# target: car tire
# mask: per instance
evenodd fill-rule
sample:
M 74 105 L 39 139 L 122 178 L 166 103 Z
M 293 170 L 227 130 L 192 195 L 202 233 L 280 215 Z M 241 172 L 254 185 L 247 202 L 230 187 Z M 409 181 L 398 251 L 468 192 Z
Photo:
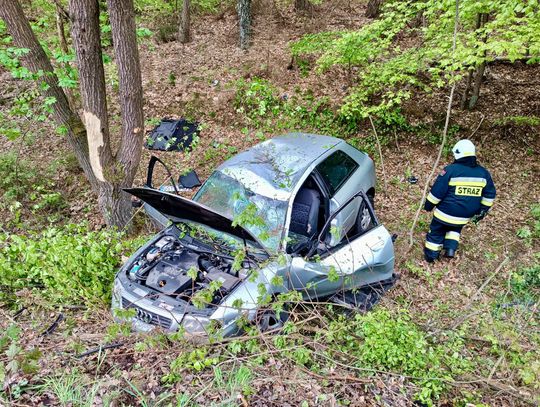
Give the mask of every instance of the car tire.
M 372 207 L 373 208 L 375 208 L 375 193 L 373 192 L 369 193 L 368 192 L 367 196 Z
M 274 333 L 279 333 L 282 329 L 287 321 L 289 317 L 289 313 L 285 310 L 281 311 L 278 316 L 275 310 L 271 309 L 262 309 L 257 311 L 257 313 L 254 322 L 260 332 L 263 333 L 269 332 Z
M 372 217 L 367 204 L 365 201 L 362 201 L 361 205 L 360 205 L 357 217 L 355 228 L 355 235 L 359 235 L 364 233 L 371 229 L 374 225 Z M 371 200 L 372 196 L 367 197 Z

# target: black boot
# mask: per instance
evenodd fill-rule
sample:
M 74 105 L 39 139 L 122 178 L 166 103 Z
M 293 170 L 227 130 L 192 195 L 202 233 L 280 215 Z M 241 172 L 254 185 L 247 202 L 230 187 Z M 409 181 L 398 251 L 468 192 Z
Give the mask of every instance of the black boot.
M 431 256 L 426 253 L 425 254 L 425 259 L 428 263 L 432 263 L 436 261 L 438 258 L 438 256 L 436 257 Z
M 456 250 L 454 249 L 446 249 L 445 252 L 444 256 L 448 258 L 454 258 Z

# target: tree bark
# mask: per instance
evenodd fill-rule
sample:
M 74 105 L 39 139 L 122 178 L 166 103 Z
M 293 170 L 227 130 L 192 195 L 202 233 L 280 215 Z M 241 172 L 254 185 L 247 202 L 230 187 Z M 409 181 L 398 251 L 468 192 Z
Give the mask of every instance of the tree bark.
M 237 8 L 239 20 L 240 36 L 240 48 L 245 50 L 249 47 L 251 38 L 251 0 L 238 0 Z
M 144 131 L 143 96 L 142 81 L 137 41 L 133 0 L 107 0 L 117 67 L 119 75 L 119 93 L 122 122 L 122 133 L 120 146 L 117 155 L 117 168 L 115 172 L 113 183 L 116 189 L 112 191 L 113 198 L 118 199 L 118 206 L 110 216 L 116 222 L 123 225 L 131 217 L 130 196 L 118 189 L 131 186 L 139 164 L 142 150 Z
M 122 227 L 128 225 L 132 211 L 130 198 L 121 188 L 131 186 L 140 160 L 143 137 L 143 110 L 142 83 L 136 37 L 133 0 L 109 0 L 109 10 L 115 53 L 119 74 L 120 101 L 122 118 L 122 130 L 120 147 L 115 157 L 112 152 L 109 133 L 104 72 L 101 55 L 98 0 L 71 0 L 70 12 L 73 16 L 72 34 L 79 71 L 81 97 L 83 105 L 84 125 L 81 119 L 70 107 L 64 91 L 60 88 L 51 63 L 36 38 L 18 0 L 1 0 L 0 17 L 4 20 L 16 46 L 30 50 L 20 61 L 33 73 L 44 72 L 39 78 L 49 86 L 41 87 L 44 97 L 54 97 L 56 101 L 53 105 L 55 122 L 66 129 L 67 139 L 93 189 L 98 194 L 98 202 L 107 224 Z
M 179 23 L 178 40 L 182 43 L 187 43 L 191 41 L 191 0 L 183 0 L 182 10 L 181 10 Z
M 69 12 L 72 21 L 71 28 L 72 38 L 78 67 L 80 91 L 83 113 L 83 119 L 87 132 L 90 159 L 94 173 L 100 184 L 106 182 L 105 174 L 110 168 L 113 162 L 110 141 L 106 95 L 105 75 L 102 58 L 99 19 L 99 6 L 97 0 L 78 0 L 69 2 Z
M 40 79 L 48 85 L 43 88 L 42 93 L 45 97 L 53 97 L 57 101 L 52 105 L 54 119 L 58 126 L 65 130 L 68 143 L 73 151 L 87 178 L 93 187 L 97 186 L 97 180 L 92 170 L 89 155 L 85 128 L 79 116 L 72 111 L 65 94 L 59 85 L 51 63 L 34 34 L 18 0 L 3 0 L 0 9 L 0 17 L 5 21 L 7 28 L 13 39 L 14 45 L 20 48 L 25 48 L 30 51 L 21 58 L 21 63 L 33 73 L 44 72 Z
M 380 12 L 382 4 L 383 4 L 384 0 L 369 0 L 367 6 L 365 14 L 366 17 L 371 18 L 377 18 L 380 16 Z
M 60 4 L 56 3 L 56 24 L 57 34 L 61 51 L 65 55 L 69 54 L 69 48 L 66 37 L 64 24 L 64 20 L 67 19 L 65 10 L 63 10 Z M 63 86 L 63 90 L 68 100 L 69 105 L 73 111 L 76 111 L 76 103 L 75 98 L 71 89 Z M 70 63 L 66 61 L 62 64 L 66 70 L 70 68 Z
M 473 89 L 468 108 L 472 110 L 475 106 L 479 98 L 481 85 L 483 81 L 483 77 L 485 72 L 486 64 L 485 59 L 478 67 L 475 73 L 475 77 Z M 483 12 L 480 16 L 480 27 L 484 26 L 488 20 L 488 14 Z M 484 35 L 483 42 L 484 42 L 488 39 Z M 486 57 L 486 51 L 484 51 L 483 56 Z
M 482 83 L 485 70 L 486 64 L 484 61 L 477 69 L 475 74 L 475 78 L 474 82 L 473 91 L 470 99 L 468 108 L 472 110 L 475 106 L 479 98 L 481 86 Z
M 295 11 L 300 12 L 306 12 L 312 15 L 313 11 L 313 4 L 308 0 L 294 0 L 294 7 Z
M 461 104 L 461 109 L 465 109 L 469 97 L 470 89 L 472 82 L 474 74 L 473 70 L 469 70 L 469 72 L 467 76 L 466 86 L 462 97 Z M 475 27 L 475 31 L 476 31 L 481 27 L 482 21 L 482 13 L 478 13 L 476 22 Z
M 62 14 L 62 10 L 61 10 L 59 5 L 56 5 L 56 25 L 60 48 L 64 54 L 68 54 L 69 50 L 65 34 L 64 24 L 64 20 Z

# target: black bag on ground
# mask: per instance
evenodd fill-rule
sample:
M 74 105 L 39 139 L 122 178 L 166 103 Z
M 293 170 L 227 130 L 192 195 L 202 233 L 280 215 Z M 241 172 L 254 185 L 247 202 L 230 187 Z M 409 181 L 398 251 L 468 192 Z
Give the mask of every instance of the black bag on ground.
M 194 137 L 198 137 L 199 133 L 198 127 L 199 123 L 195 122 L 190 122 L 184 119 L 179 119 L 177 120 L 164 118 L 150 133 L 147 137 L 145 147 L 150 150 L 171 151 L 183 151 L 190 147 L 193 141 Z

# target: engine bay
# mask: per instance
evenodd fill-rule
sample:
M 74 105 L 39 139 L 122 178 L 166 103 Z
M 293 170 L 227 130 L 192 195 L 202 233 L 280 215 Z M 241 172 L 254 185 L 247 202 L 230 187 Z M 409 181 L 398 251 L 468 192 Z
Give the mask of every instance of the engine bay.
M 235 288 L 248 274 L 250 268 L 253 263 L 247 259 L 243 261 L 239 270 L 233 268 L 234 258 L 228 254 L 222 254 L 202 245 L 197 245 L 194 239 L 185 243 L 174 235 L 164 235 L 152 244 L 127 267 L 126 272 L 129 279 L 162 294 L 191 303 L 191 299 L 195 293 L 210 286 L 215 281 L 213 287 L 219 286 L 218 290 L 212 290 L 213 297 L 208 306 L 216 305 Z

